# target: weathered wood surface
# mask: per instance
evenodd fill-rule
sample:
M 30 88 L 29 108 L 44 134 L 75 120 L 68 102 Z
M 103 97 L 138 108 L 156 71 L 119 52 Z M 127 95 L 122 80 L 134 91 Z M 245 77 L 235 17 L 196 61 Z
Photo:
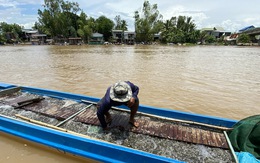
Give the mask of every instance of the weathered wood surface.
M 4 96 L 17 92 L 21 90 L 21 88 L 19 87 L 15 87 L 13 88 L 5 89 L 0 91 L 0 97 Z

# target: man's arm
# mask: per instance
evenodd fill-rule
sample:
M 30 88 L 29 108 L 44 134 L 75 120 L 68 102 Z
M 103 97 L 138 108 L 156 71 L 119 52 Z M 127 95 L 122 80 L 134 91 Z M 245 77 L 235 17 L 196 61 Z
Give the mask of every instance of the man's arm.
M 129 81 L 126 82 L 130 85 L 130 86 L 132 90 L 132 98 L 133 96 L 136 100 L 138 97 L 137 98 L 139 91 L 139 87 L 135 85 Z

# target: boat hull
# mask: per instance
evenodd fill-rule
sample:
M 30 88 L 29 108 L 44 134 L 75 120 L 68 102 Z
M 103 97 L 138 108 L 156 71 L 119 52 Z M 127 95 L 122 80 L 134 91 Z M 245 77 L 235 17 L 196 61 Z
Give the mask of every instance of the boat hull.
M 89 138 L 79 136 L 59 131 L 38 125 L 3 116 L 0 116 L 0 131 L 6 133 L 28 140 L 57 149 L 80 156 L 92 159 L 103 162 L 180 162 L 180 161 L 137 150 L 118 145 Z M 160 108 L 151 107 L 151 106 L 140 105 L 139 112 L 167 118 L 172 118 L 181 120 L 190 121 L 212 125 L 224 127 L 231 127 L 238 121 L 216 117 L 183 112 L 179 111 Z M 74 100 L 80 102 L 83 100 L 94 102 L 94 103 L 99 101 L 99 98 L 88 96 L 57 91 L 22 86 L 21 89 L 24 92 L 28 92 L 41 95 L 63 99 L 69 99 Z M 2 83 L 0 83 L 0 90 L 4 89 L 14 88 L 18 86 Z M 126 106 L 121 108 L 127 110 Z
M 45 127 L 29 123 L 24 122 L 14 119 L 2 116 L 0 116 L 0 131 L 15 136 L 37 143 L 73 154 L 87 158 L 92 159 L 103 162 L 156 162 L 179 162 L 179 161 L 171 159 L 140 151 L 129 148 L 124 147 L 115 145 L 110 143 L 97 141 L 98 140 L 89 139 L 71 134 L 62 132 Z

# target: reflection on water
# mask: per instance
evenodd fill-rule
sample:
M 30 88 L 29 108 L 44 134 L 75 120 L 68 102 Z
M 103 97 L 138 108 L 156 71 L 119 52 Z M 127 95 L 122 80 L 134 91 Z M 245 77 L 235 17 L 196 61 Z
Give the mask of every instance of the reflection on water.
M 0 48 L 0 54 L 1 82 L 11 83 L 66 91 L 98 97 L 102 97 L 107 87 L 118 80 L 130 80 L 140 87 L 140 95 L 141 104 L 204 114 L 225 117 L 235 119 L 240 119 L 255 114 L 259 113 L 260 81 L 260 53 L 258 47 L 205 47 L 198 46 L 194 47 L 152 46 L 16 46 L 14 47 L 9 46 Z

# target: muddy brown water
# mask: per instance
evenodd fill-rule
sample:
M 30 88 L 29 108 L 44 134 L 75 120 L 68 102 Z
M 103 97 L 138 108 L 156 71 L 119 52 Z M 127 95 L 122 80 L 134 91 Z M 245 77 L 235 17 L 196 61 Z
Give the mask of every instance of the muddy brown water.
M 118 46 L 110 45 L 108 46 L 0 46 L 0 82 L 58 90 L 97 97 L 102 97 L 107 87 L 118 80 L 129 80 L 136 84 L 140 87 L 140 91 L 139 96 L 141 104 L 157 107 L 171 109 L 234 119 L 238 120 L 251 115 L 259 114 L 260 110 L 260 47 L 214 46 L 196 46 L 192 47 L 176 46 Z M 8 141 L 10 142 L 1 144 L 1 149 L 8 148 L 9 144 L 16 141 Z M 17 148 L 17 150 L 12 150 L 12 155 L 20 155 L 21 149 Z M 30 156 L 42 151 L 33 150 L 24 155 Z M 51 153 L 44 154 L 43 160 L 47 157 L 55 157 Z M 0 158 L 7 158 L 8 153 L 1 153 Z M 1 137 L 1 141 L 6 142 L 6 137 Z M 15 143 L 11 146 L 18 146 Z
M 87 159 L 72 155 L 71 154 L 60 151 L 47 147 L 43 146 L 27 141 L 23 139 L 17 138 L 0 132 L 0 147 L 1 145 L 0 162 L 3 163 L 36 163 L 34 162 L 41 163 L 47 163 L 45 162 L 54 163 L 83 163 L 81 162 L 92 163 L 96 161 L 88 159 Z

